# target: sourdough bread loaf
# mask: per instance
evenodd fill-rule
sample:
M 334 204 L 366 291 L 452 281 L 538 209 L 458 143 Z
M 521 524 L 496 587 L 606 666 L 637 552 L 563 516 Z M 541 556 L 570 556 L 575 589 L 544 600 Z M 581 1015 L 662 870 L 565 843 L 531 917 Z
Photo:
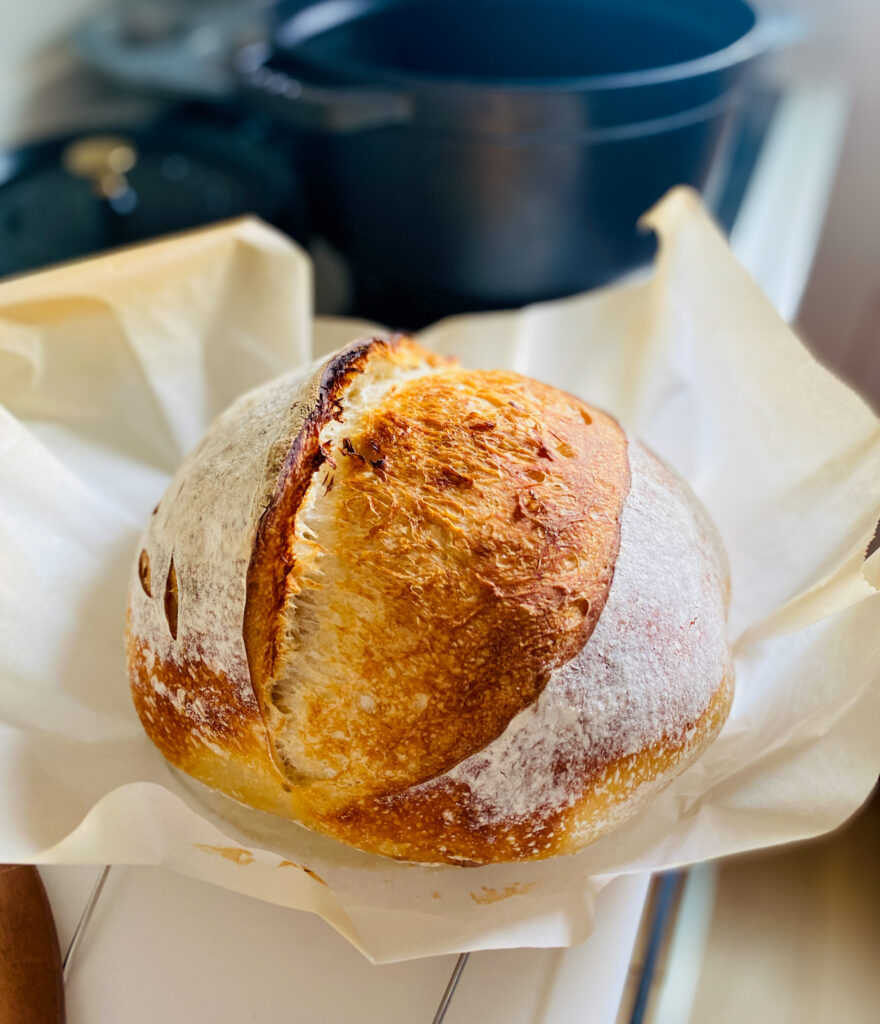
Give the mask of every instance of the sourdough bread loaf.
M 176 475 L 141 538 L 129 595 L 126 647 L 134 701 L 147 733 L 172 765 L 245 804 L 287 818 L 363 850 L 412 861 L 469 864 L 534 859 L 576 851 L 634 812 L 640 802 L 685 768 L 721 729 L 732 698 L 733 680 L 726 634 L 728 576 L 723 548 L 707 515 L 676 474 L 603 412 L 564 392 L 511 372 L 467 370 L 398 336 L 358 341 L 301 374 L 280 378 L 242 398 L 217 419 Z

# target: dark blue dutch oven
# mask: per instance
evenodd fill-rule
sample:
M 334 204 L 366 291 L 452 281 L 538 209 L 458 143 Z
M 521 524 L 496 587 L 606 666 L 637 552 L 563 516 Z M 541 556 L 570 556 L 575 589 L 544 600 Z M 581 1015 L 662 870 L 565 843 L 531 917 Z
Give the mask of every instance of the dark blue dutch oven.
M 307 194 L 315 226 L 350 259 L 360 291 L 359 311 L 412 325 L 449 312 L 516 306 L 580 291 L 612 278 L 649 257 L 651 243 L 636 231 L 636 219 L 675 183 L 703 187 L 724 128 L 755 60 L 791 36 L 791 23 L 779 17 L 760 16 L 743 0 L 323 0 L 317 3 L 283 3 L 272 46 L 243 50 L 237 63 L 244 88 L 301 132 Z

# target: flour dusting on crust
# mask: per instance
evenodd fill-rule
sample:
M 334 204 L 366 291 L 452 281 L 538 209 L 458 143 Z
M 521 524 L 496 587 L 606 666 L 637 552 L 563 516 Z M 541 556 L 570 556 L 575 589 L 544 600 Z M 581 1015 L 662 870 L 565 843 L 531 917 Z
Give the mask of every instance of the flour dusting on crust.
M 535 702 L 498 725 L 505 730 L 481 749 L 474 743 L 460 762 L 404 789 L 337 802 L 290 776 L 273 748 L 272 723 L 264 720 L 277 679 L 258 662 L 282 599 L 290 598 L 291 567 L 301 555 L 290 527 L 303 495 L 295 490 L 320 463 L 295 447 L 323 415 L 335 425 L 350 374 L 361 373 L 368 359 L 388 357 L 383 342 L 357 342 L 330 361 L 280 379 L 242 398 L 218 419 L 178 472 L 148 525 L 136 553 L 129 594 L 127 647 L 133 696 L 148 734 L 173 765 L 245 804 L 287 818 L 368 850 L 406 859 L 470 864 L 525 859 L 573 851 L 621 819 L 686 765 L 721 726 L 733 688 L 725 624 L 728 577 L 721 544 L 708 517 L 682 481 L 644 447 L 621 437 L 623 469 L 629 463 L 632 483 L 614 511 L 620 553 L 600 559 L 598 569 L 613 578 L 593 633 L 573 657 L 566 651 Z M 424 643 L 455 639 L 446 617 L 430 615 L 424 623 Z M 376 711 L 378 701 L 362 687 L 349 701 L 363 713 Z M 595 519 L 596 500 L 584 498 L 578 513 Z M 489 690 L 500 670 L 494 656 L 487 661 Z M 263 548 L 273 556 L 260 574 L 253 569 Z M 431 695 L 418 691 L 416 712 L 424 713 Z M 270 596 L 264 617 L 257 582 Z M 350 717 L 338 732 L 340 741 L 351 735 Z M 292 453 L 302 460 L 283 478 Z M 321 494 L 327 494 L 332 477 L 323 472 Z M 533 575 L 547 582 L 543 562 Z M 386 469 L 379 455 L 372 468 Z
M 290 374 L 241 398 L 221 415 L 178 471 L 145 531 L 139 547 L 149 557 L 152 596 L 133 580 L 129 593 L 130 633 L 143 643 L 149 670 L 157 663 L 169 662 L 183 669 L 195 662 L 235 683 L 242 704 L 256 712 L 257 705 L 251 684 L 242 632 L 247 571 L 258 521 L 270 498 L 277 474 L 271 471 L 275 447 L 282 442 L 285 453 L 300 421 L 311 408 L 309 397 L 314 388 L 314 367 L 302 373 Z M 199 725 L 206 725 L 200 701 L 182 690 L 169 696 L 176 711 Z M 172 635 L 162 594 L 173 560 L 177 589 L 176 637 Z M 153 692 L 161 697 L 170 695 L 154 681 Z
M 514 718 L 502 736 L 437 780 L 423 784 L 427 788 L 447 780 L 467 785 L 471 813 L 485 826 L 536 817 L 573 805 L 582 795 L 591 769 L 664 740 L 679 742 L 707 708 L 729 663 L 725 602 L 727 571 L 720 554 L 721 546 L 705 516 L 695 514 L 696 502 L 681 480 L 642 445 L 629 442 L 632 483 L 622 516 L 620 548 L 608 600 L 591 638 L 576 657 L 553 673 L 539 700 Z

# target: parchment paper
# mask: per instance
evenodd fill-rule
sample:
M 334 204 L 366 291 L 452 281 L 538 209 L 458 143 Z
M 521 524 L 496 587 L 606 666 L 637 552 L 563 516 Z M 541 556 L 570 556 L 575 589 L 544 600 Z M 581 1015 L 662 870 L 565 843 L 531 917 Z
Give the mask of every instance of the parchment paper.
M 303 252 L 261 223 L 242 221 L 6 282 L 0 292 L 0 861 L 156 863 L 273 902 L 318 913 L 376 963 L 472 948 L 572 945 L 590 933 L 595 895 L 614 874 L 672 866 L 815 835 L 840 825 L 866 798 L 880 769 L 880 562 L 861 560 L 880 513 L 880 423 L 860 399 L 815 362 L 736 261 L 693 194 L 678 189 L 644 219 L 662 239 L 655 271 L 636 282 L 521 311 L 450 319 L 423 333 L 421 340 L 476 367 L 508 367 L 565 388 L 610 411 L 683 473 L 712 513 L 728 546 L 734 583 L 730 625 L 738 678 L 734 708 L 723 733 L 698 762 L 627 824 L 576 856 L 529 864 L 472 869 L 412 866 L 371 857 L 220 798 L 172 771 L 145 737 L 130 702 L 122 646 L 126 584 L 139 532 L 174 469 L 216 415 L 240 392 L 365 332 L 364 324 L 311 320 L 311 267 Z

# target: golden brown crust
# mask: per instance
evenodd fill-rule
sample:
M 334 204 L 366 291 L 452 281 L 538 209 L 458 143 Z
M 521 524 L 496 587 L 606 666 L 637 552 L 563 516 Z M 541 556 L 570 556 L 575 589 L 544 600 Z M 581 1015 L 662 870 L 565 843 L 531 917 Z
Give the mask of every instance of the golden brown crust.
M 585 644 L 605 604 L 618 548 L 620 517 L 629 482 L 625 437 L 613 419 L 575 399 L 513 373 L 452 370 L 403 383 L 325 454 L 338 465 L 319 500 L 332 507 L 332 552 L 308 586 L 326 591 L 320 624 L 302 646 L 325 653 L 318 681 L 308 669 L 299 679 L 297 651 L 283 666 L 285 703 L 298 698 L 297 712 L 287 719 L 305 763 L 317 763 L 330 779 L 310 779 L 297 761 L 288 765 L 297 783 L 310 782 L 308 800 L 316 805 L 345 804 L 357 793 L 394 793 L 441 774 L 497 737 L 515 715 L 537 699 L 553 669 L 570 660 Z M 292 590 L 294 608 L 286 616 L 302 614 Z M 298 584 L 296 564 L 290 576 Z
M 210 728 L 212 742 L 219 744 L 234 756 L 249 755 L 255 731 L 263 722 L 254 707 L 241 704 L 238 683 L 225 673 L 213 671 L 198 658 L 178 664 L 172 661 L 156 661 L 148 645 L 128 632 L 127 655 L 133 698 L 136 709 L 153 742 L 170 762 L 185 770 L 204 755 L 204 747 L 190 719 L 180 710 L 198 699 L 205 725 Z
M 507 861 L 542 859 L 560 854 L 574 853 L 615 826 L 622 817 L 632 813 L 636 800 L 652 795 L 694 760 L 719 732 L 728 714 L 733 695 L 733 675 L 728 669 L 704 714 L 676 737 L 667 737 L 633 754 L 604 761 L 583 756 L 581 789 L 569 806 L 538 809 L 526 819 L 487 825 L 475 806 L 469 816 L 470 792 L 462 783 L 444 776 L 432 783 L 391 796 L 353 800 L 345 809 L 320 815 L 312 826 L 352 845 L 398 859 L 425 862 L 443 861 L 468 866 Z M 452 816 L 463 825 L 451 830 L 447 820 Z
M 681 731 L 626 757 L 602 761 L 584 752 L 581 789 L 568 804 L 493 823 L 468 817 L 466 793 L 442 773 L 497 737 L 516 714 L 538 697 L 549 673 L 583 648 L 604 606 L 617 557 L 620 512 L 630 486 L 626 439 L 614 421 L 571 396 L 513 374 L 458 372 L 403 337 L 355 343 L 303 380 L 280 381 L 242 400 L 217 422 L 173 482 L 139 544 L 129 595 L 127 649 L 133 698 L 147 733 L 172 765 L 246 804 L 285 817 L 371 852 L 419 861 L 475 864 L 572 852 L 612 825 L 645 792 L 680 771 L 714 736 L 727 713 L 733 682 L 726 671 L 708 707 Z M 329 765 L 329 776 L 309 777 L 279 756 L 279 711 L 273 701 L 280 678 L 296 681 L 296 651 L 290 649 L 289 620 L 306 583 L 293 554 L 305 495 L 317 479 L 330 482 L 335 526 L 344 542 L 332 547 L 344 585 L 330 600 L 343 618 L 350 598 L 373 601 L 372 614 L 354 620 L 341 646 L 347 672 L 328 676 L 322 700 L 304 700 L 293 724 L 302 747 Z M 347 391 L 374 359 L 393 364 L 402 381 L 334 451 L 322 447 L 322 430 L 338 418 Z M 346 714 L 344 681 L 361 679 L 382 715 Z

